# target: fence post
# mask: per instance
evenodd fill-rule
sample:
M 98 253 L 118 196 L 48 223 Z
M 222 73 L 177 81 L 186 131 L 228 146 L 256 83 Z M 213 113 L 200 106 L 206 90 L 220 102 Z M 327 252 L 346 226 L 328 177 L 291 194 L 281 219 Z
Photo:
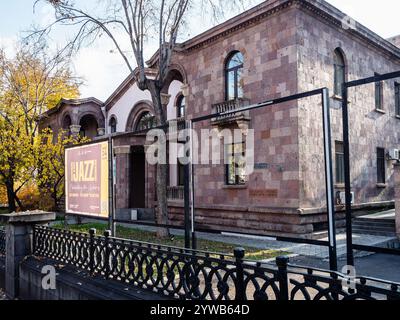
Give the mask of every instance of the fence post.
M 400 164 L 396 163 L 395 165 L 394 163 L 394 171 L 395 191 L 395 214 L 396 230 L 396 234 L 397 236 L 399 240 L 400 238 Z
M 246 296 L 244 280 L 244 276 L 243 259 L 245 256 L 245 249 L 240 247 L 234 249 L 234 255 L 236 259 L 236 272 L 237 270 L 236 279 L 236 295 L 235 300 L 239 301 L 243 301 L 246 300 Z
M 104 259 L 105 267 L 105 278 L 108 279 L 110 275 L 111 271 L 110 266 L 110 252 L 109 243 L 109 239 L 111 235 L 111 231 L 110 230 L 106 230 L 104 233 L 105 241 L 105 255 Z
M 288 280 L 287 267 L 289 262 L 289 258 L 285 257 L 277 257 L 276 260 L 276 264 L 278 268 L 278 273 L 279 289 L 279 300 L 281 300 L 285 301 L 289 300 L 289 285 Z
M 3 215 L 3 219 L 7 220 L 6 231 L 6 254 L 5 287 L 5 291 L 7 298 L 12 300 L 18 298 L 20 295 L 20 264 L 24 259 L 26 257 L 34 253 L 34 240 L 33 235 L 35 225 L 43 225 L 55 220 L 55 213 L 37 212 L 30 213 L 24 213 Z
M 90 239 L 89 248 L 89 266 L 90 272 L 93 276 L 94 272 L 94 268 L 95 263 L 94 258 L 94 253 L 95 249 L 94 244 L 94 240 L 96 233 L 96 229 L 93 228 L 89 230 Z

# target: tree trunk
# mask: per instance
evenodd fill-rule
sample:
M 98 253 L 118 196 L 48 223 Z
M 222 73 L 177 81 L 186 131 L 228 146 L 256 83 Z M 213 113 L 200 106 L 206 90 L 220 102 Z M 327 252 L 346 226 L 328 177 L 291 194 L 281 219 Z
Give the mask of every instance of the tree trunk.
M 156 184 L 158 205 L 157 210 L 157 224 L 167 225 L 169 224 L 168 211 L 167 187 L 168 165 L 162 164 L 157 165 L 157 179 Z M 170 236 L 169 229 L 167 228 L 157 228 L 157 236 L 160 238 L 165 238 Z
M 14 198 L 18 205 L 21 211 L 25 211 L 25 208 L 23 204 L 15 192 L 14 193 Z
M 6 182 L 7 193 L 8 203 L 9 212 L 11 213 L 16 212 L 17 208 L 16 206 L 16 202 L 14 190 L 14 182 L 11 180 Z
M 167 191 L 168 173 L 168 164 L 157 164 L 157 173 L 156 186 L 158 206 L 157 205 L 156 219 L 158 224 L 167 225 L 169 224 L 168 209 Z M 164 110 L 161 99 L 162 85 L 156 81 L 148 80 L 147 83 L 148 90 L 150 91 L 152 98 L 153 105 L 158 124 L 158 125 L 162 126 L 167 124 L 166 110 Z M 169 228 L 157 228 L 157 237 L 161 238 L 165 238 L 170 236 Z M 166 149 L 165 145 L 165 151 L 167 155 Z

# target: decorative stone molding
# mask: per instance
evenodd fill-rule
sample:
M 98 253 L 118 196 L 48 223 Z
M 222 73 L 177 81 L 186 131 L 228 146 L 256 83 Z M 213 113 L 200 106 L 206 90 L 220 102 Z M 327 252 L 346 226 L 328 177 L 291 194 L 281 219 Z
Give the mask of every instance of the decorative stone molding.
M 114 148 L 114 154 L 117 155 L 124 155 L 131 154 L 132 150 L 131 151 L 131 146 L 117 146 L 115 147 Z
M 163 106 L 167 106 L 169 104 L 171 97 L 171 95 L 167 94 L 161 93 L 161 103 Z
M 71 125 L 70 127 L 70 131 L 73 136 L 75 136 L 79 135 L 81 128 L 81 126 L 79 125 Z
M 105 134 L 105 128 L 98 128 L 97 130 L 98 136 L 104 136 Z
M 244 136 L 247 136 L 249 131 L 249 121 L 245 120 L 238 120 L 237 123 L 238 126 Z
M 182 94 L 184 97 L 188 97 L 189 95 L 189 90 L 190 88 L 188 84 L 185 84 L 181 86 L 181 90 Z

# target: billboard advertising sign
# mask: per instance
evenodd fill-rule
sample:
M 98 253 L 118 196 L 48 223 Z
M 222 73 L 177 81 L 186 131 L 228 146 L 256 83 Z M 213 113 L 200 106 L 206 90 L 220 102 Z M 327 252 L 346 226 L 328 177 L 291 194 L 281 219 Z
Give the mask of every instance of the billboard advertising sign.
M 65 153 L 66 203 L 66 212 L 70 214 L 90 215 L 98 217 L 109 217 L 110 208 L 109 207 L 109 158 L 108 141 L 87 145 L 74 147 L 66 149 Z

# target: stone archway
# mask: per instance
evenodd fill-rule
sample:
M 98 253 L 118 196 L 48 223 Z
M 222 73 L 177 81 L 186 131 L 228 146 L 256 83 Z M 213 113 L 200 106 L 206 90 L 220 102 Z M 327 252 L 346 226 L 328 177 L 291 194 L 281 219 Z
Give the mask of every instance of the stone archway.
M 88 137 L 86 138 L 92 139 L 98 136 L 99 123 L 98 122 L 96 118 L 93 114 L 87 114 L 83 116 L 82 116 L 79 122 L 80 128 L 80 135 L 83 137 Z
M 65 131 L 69 132 L 71 125 L 73 124 L 71 116 L 67 113 L 63 115 L 61 122 L 61 129 Z
M 183 67 L 179 64 L 172 64 L 169 69 L 167 78 L 165 82 L 164 87 L 162 91 L 163 94 L 168 94 L 169 88 L 172 82 L 175 81 L 180 81 L 184 86 L 188 84 L 187 79 L 186 73 Z
M 152 104 L 152 102 L 147 100 L 143 100 L 136 103 L 133 107 L 131 111 L 127 120 L 126 127 L 126 132 L 132 132 L 136 131 L 136 127 L 138 122 L 144 113 L 150 113 L 154 115 L 154 110 Z

